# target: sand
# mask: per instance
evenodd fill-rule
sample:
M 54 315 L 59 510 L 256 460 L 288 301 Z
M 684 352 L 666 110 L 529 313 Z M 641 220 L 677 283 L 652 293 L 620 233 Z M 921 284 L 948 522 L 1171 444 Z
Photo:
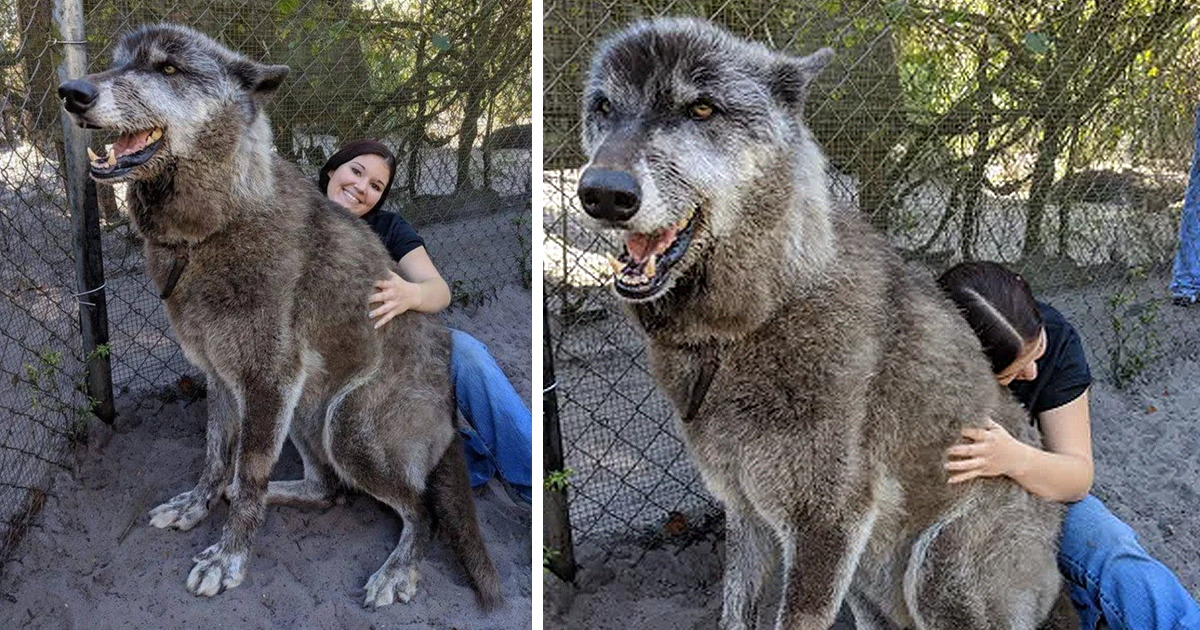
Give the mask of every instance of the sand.
M 394 513 L 366 495 L 350 496 L 345 503 L 322 511 L 272 507 L 254 542 L 247 578 L 243 584 L 212 599 L 193 597 L 183 587 L 193 555 L 217 541 L 229 507 L 221 501 L 199 526 L 185 533 L 148 526 L 147 510 L 194 485 L 203 464 L 205 400 L 181 400 L 168 389 L 132 393 L 118 398 L 119 415 L 113 430 L 94 422 L 88 447 L 78 450 L 72 471 L 57 474 L 44 510 L 6 567 L 0 587 L 0 629 L 59 629 L 260 628 L 335 630 L 362 628 L 515 629 L 531 627 L 532 546 L 530 509 L 513 503 L 497 483 L 477 491 L 476 503 L 485 540 L 501 576 L 507 606 L 486 615 L 479 609 L 462 570 L 442 540 L 434 540 L 420 566 L 421 577 L 414 601 L 374 610 L 362 608 L 364 583 L 395 547 L 401 525 Z M 485 304 L 449 313 L 447 323 L 476 335 L 488 345 L 527 403 L 530 390 L 530 292 L 510 285 Z M 288 445 L 272 478 L 300 478 L 300 460 Z

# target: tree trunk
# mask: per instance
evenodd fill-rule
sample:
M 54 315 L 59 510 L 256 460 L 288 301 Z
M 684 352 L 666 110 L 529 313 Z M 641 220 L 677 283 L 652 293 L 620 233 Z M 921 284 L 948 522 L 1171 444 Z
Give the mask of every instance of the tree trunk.
M 18 56 L 22 61 L 24 83 L 23 100 L 14 104 L 24 110 L 26 127 L 23 131 L 25 136 L 43 152 L 48 153 L 55 151 L 55 143 L 61 136 L 60 110 L 56 94 L 58 79 L 55 69 L 62 57 L 61 50 L 50 43 L 55 35 L 54 25 L 52 20 L 53 0 L 17 0 L 18 24 L 21 40 Z
M 463 118 L 458 135 L 458 143 L 455 193 L 473 189 L 470 177 L 471 155 L 477 133 L 478 120 L 482 113 L 484 86 L 480 84 L 482 78 L 477 70 L 469 73 L 471 84 L 466 93 L 465 98 Z
M 412 97 L 416 98 L 417 108 L 416 114 L 410 126 L 407 143 L 409 151 L 407 161 L 407 187 L 411 198 L 416 197 L 418 182 L 421 150 L 424 144 L 425 134 L 425 121 L 427 97 L 427 89 L 416 92 L 417 88 L 422 86 L 414 85 Z M 417 34 L 416 51 L 416 57 L 414 65 L 414 76 L 428 76 L 425 70 L 426 58 L 427 35 L 423 29 Z M 424 14 L 422 5 L 421 17 Z
M 979 87 L 977 101 L 977 106 L 980 125 L 966 178 L 961 188 L 964 192 L 963 209 L 960 237 L 960 250 L 964 260 L 975 260 L 978 241 L 980 211 L 979 205 L 988 163 L 990 159 L 989 141 L 994 118 L 994 105 L 992 101 L 992 86 L 987 74 L 987 65 L 990 58 L 986 37 L 983 42 L 978 63 L 976 81 Z
M 1051 115 L 1043 118 L 1043 137 L 1038 146 L 1038 153 L 1031 179 L 1031 190 L 1027 205 L 1026 223 L 1022 255 L 1024 259 L 1039 259 L 1044 257 L 1045 249 L 1043 240 L 1042 227 L 1046 206 L 1054 181 L 1056 161 L 1061 151 L 1061 136 L 1064 130 L 1066 115 L 1058 116 Z

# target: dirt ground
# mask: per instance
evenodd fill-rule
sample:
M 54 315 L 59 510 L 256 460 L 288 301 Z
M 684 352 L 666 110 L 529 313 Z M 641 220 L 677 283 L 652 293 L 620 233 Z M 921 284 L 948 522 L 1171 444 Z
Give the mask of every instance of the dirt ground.
M 1113 359 L 1112 314 L 1103 307 L 1117 288 L 1093 287 L 1044 292 L 1041 297 L 1058 307 L 1075 323 L 1085 341 L 1095 379 L 1090 398 L 1096 478 L 1093 493 L 1136 531 L 1144 547 L 1175 573 L 1193 597 L 1200 597 L 1200 461 L 1195 454 L 1200 451 L 1200 309 L 1170 306 L 1163 294 L 1164 278 L 1158 277 L 1120 288 L 1133 301 L 1120 315 L 1127 323 L 1150 312 L 1154 327 L 1139 336 L 1155 339 L 1154 361 L 1123 389 L 1113 386 L 1109 367 Z M 685 544 L 667 542 L 648 549 L 645 540 L 663 541 L 661 522 L 656 534 L 648 537 L 625 531 L 591 538 L 576 548 L 580 570 L 573 586 L 543 573 L 545 628 L 604 630 L 635 628 L 643 630 L 715 629 L 720 612 L 724 545 L 718 532 L 688 537 Z M 852 622 L 843 617 L 834 628 L 853 628 Z
M 147 512 L 157 504 L 193 486 L 203 463 L 205 401 L 174 399 L 165 392 L 145 392 L 120 397 L 115 431 L 96 423 L 88 446 L 77 453 L 74 470 L 57 475 L 42 513 L 6 567 L 0 587 L 0 629 L 107 629 L 196 628 L 341 630 L 345 629 L 414 628 L 502 630 L 531 628 L 532 547 L 530 509 L 513 503 L 497 483 L 477 491 L 476 505 L 485 540 L 501 576 L 506 606 L 487 615 L 480 611 L 462 570 L 443 541 L 435 540 L 421 564 L 417 595 L 410 604 L 396 604 L 377 610 L 363 609 L 363 585 L 396 545 L 401 523 L 394 513 L 366 495 L 350 496 L 344 504 L 320 512 L 273 507 L 255 540 L 247 577 L 243 584 L 212 599 L 193 597 L 183 587 L 193 555 L 218 540 L 228 507 L 221 502 L 200 525 L 186 533 L 149 527 Z M 531 387 L 530 292 L 509 286 L 483 305 L 451 312 L 445 321 L 476 336 L 486 343 L 528 404 Z M 288 445 L 272 478 L 289 479 L 301 477 L 300 460 Z

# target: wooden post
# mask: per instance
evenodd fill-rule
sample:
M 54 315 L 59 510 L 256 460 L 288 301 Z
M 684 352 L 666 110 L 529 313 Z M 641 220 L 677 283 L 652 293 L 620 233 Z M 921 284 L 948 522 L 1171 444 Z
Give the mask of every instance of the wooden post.
M 543 488 L 544 535 L 544 547 L 554 554 L 546 561 L 549 570 L 564 581 L 573 582 L 576 571 L 566 487 L 555 489 Z M 544 452 L 544 475 L 564 470 L 564 462 L 561 429 L 559 421 L 556 390 L 557 386 L 553 366 L 552 340 L 547 310 L 543 304 L 543 381 L 545 388 L 543 392 Z
M 64 136 L 65 158 L 62 165 L 72 217 L 73 240 L 83 357 L 86 361 L 86 393 L 96 404 L 92 412 L 110 425 L 115 417 L 110 362 L 106 352 L 102 357 L 96 348 L 108 343 L 108 326 L 96 185 L 88 176 L 87 149 L 91 140 L 90 132 L 76 125 L 67 112 L 62 109 L 61 114 Z M 55 0 L 55 16 L 64 58 L 58 70 L 60 82 L 79 78 L 87 75 L 86 46 L 82 0 Z

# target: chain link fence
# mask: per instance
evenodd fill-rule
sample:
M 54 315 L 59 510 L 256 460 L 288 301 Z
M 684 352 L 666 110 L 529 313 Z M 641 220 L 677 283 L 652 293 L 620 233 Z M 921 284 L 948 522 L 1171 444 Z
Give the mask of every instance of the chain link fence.
M 432 259 L 452 288 L 452 304 L 463 307 L 488 301 L 502 286 L 531 286 L 531 3 L 527 0 L 413 1 L 306 0 L 167 2 L 90 0 L 83 3 L 89 72 L 106 69 L 119 34 L 139 25 L 167 21 L 194 27 L 253 59 L 289 65 L 291 72 L 269 108 L 278 152 L 315 177 L 320 166 L 343 142 L 366 137 L 381 139 L 397 155 L 398 167 L 387 210 L 401 213 L 421 234 Z M 0 0 L 0 226 L 0 380 L 0 561 L 7 559 L 44 498 L 52 469 L 66 465 L 71 444 L 85 435 L 89 400 L 78 391 L 83 378 L 70 213 L 65 191 L 61 107 L 56 91 L 63 48 L 52 0 Z M 142 244 L 123 214 L 123 186 L 98 186 L 113 384 L 116 396 L 175 395 L 192 372 L 172 336 L 165 313 L 143 270 Z M 114 141 L 93 133 L 92 147 Z
M 937 272 L 966 258 L 1006 262 L 1029 278 L 1039 296 L 1060 308 L 1081 330 L 1097 381 L 1118 389 L 1137 384 L 1196 345 L 1195 328 L 1183 309 L 1170 306 L 1169 283 L 1200 95 L 1200 23 L 1197 6 L 1183 0 L 1095 3 L 1074 0 L 1039 7 L 1019 2 L 826 1 L 801 4 L 752 1 L 548 2 L 544 6 L 545 147 L 543 169 L 544 281 L 566 467 L 570 469 L 570 515 L 575 544 L 603 550 L 644 535 L 656 540 L 715 523 L 718 510 L 692 466 L 674 429 L 673 410 L 651 383 L 641 334 L 628 323 L 610 293 L 611 273 L 605 254 L 617 254 L 622 243 L 589 228 L 574 192 L 584 158 L 578 142 L 581 91 L 591 55 L 602 38 L 641 17 L 704 16 L 736 33 L 800 55 L 830 45 L 838 55 L 815 84 L 805 109 L 807 121 L 829 158 L 832 192 L 837 203 L 858 209 L 907 256 Z

